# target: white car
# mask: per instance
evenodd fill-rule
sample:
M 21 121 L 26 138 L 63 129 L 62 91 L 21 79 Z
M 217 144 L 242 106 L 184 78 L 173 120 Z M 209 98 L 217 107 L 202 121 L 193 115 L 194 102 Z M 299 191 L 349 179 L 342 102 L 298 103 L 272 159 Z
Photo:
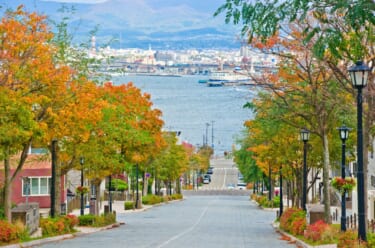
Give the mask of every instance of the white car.
M 247 189 L 246 185 L 247 187 L 247 184 L 243 182 L 239 182 L 238 184 L 237 182 L 237 189 L 242 190 L 246 190 Z
M 205 175 L 203 179 L 203 183 L 206 184 L 210 183 L 211 179 L 209 175 Z
M 232 190 L 235 189 L 235 184 L 228 184 L 227 186 L 227 190 L 228 189 Z

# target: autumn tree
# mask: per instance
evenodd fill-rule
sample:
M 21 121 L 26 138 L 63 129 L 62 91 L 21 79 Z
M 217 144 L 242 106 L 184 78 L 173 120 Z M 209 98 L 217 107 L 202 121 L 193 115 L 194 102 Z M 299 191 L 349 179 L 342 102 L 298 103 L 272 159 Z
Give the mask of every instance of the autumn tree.
M 328 80 L 326 88 L 329 89 L 336 84 L 336 89 L 344 89 L 349 93 L 354 94 L 355 92 L 350 85 L 347 70 L 350 61 L 365 60 L 372 68 L 375 64 L 374 43 L 375 39 L 374 30 L 375 18 L 373 14 L 375 7 L 375 3 L 370 0 L 351 1 L 347 0 L 338 2 L 313 0 L 313 1 L 298 0 L 288 1 L 266 1 L 253 3 L 243 0 L 228 0 L 216 11 L 215 15 L 226 12 L 226 22 L 242 23 L 242 34 L 248 38 L 250 44 L 255 39 L 266 45 L 273 37 L 285 36 L 290 33 L 289 23 L 297 23 L 302 25 L 301 33 L 302 43 L 307 45 L 305 49 L 309 50 L 312 56 L 320 66 L 330 68 L 330 74 L 335 77 Z M 374 74 L 370 74 L 369 79 L 369 84 L 364 95 L 369 106 L 365 111 L 364 146 L 364 164 L 365 183 L 367 187 L 367 170 L 368 146 L 372 141 L 371 130 L 375 119 L 374 108 Z M 325 162 L 328 158 L 326 152 Z M 355 101 L 352 97 L 350 102 Z
M 263 78 L 268 86 L 270 94 L 265 96 L 264 100 L 270 101 L 277 106 L 278 112 L 269 118 L 278 118 L 292 127 L 299 129 L 305 126 L 309 129 L 311 133 L 317 135 L 321 140 L 323 163 L 323 182 L 324 186 L 323 190 L 325 209 L 325 217 L 328 222 L 330 211 L 329 172 L 331 169 L 329 137 L 336 132 L 337 123 L 340 118 L 350 124 L 352 108 L 345 100 L 352 97 L 339 87 L 331 72 L 325 67 L 318 64 L 307 50 L 304 50 L 306 46 L 298 40 L 298 31 L 295 33 L 291 33 L 293 41 L 283 40 L 279 43 L 290 52 L 283 52 L 277 53 L 280 59 L 278 74 Z M 346 116 L 341 113 L 346 112 Z M 263 107 L 267 107 L 266 103 Z
M 265 95 L 267 101 L 272 102 L 278 106 L 279 112 L 269 118 L 277 118 L 295 128 L 301 128 L 305 126 L 314 134 L 318 135 L 322 141 L 323 153 L 323 174 L 325 214 L 326 221 L 329 220 L 330 205 L 329 182 L 329 172 L 331 168 L 329 141 L 328 137 L 337 126 L 337 120 L 349 122 L 352 118 L 350 114 L 353 110 L 352 106 L 348 104 L 347 99 L 352 99 L 350 94 L 344 88 L 340 87 L 338 82 L 330 68 L 325 66 L 319 62 L 313 52 L 316 39 L 310 39 L 306 42 L 306 35 L 304 31 L 307 23 L 296 22 L 289 24 L 282 34 L 277 33 L 273 36 L 268 38 L 252 38 L 252 46 L 265 53 L 272 54 L 278 57 L 279 61 L 278 74 L 270 73 L 265 73 L 261 76 L 253 79 L 263 85 L 271 94 Z M 266 103 L 263 108 L 268 106 Z M 341 115 L 345 113 L 348 115 Z
M 53 54 L 55 50 L 50 41 L 53 36 L 46 23 L 46 17 L 24 11 L 21 5 L 16 11 L 10 10 L 6 12 L 0 24 L 1 41 L 0 46 L 1 53 L 0 56 L 1 61 L 0 86 L 14 92 L 11 96 L 20 96 L 19 101 L 28 105 L 32 115 L 33 121 L 37 123 L 37 132 L 29 133 L 29 138 L 21 143 L 22 147 L 18 159 L 18 164 L 13 175 L 8 182 L 12 183 L 17 174 L 21 171 L 27 156 L 29 148 L 32 142 L 37 143 L 47 138 L 49 132 L 48 123 L 54 115 L 53 110 L 60 107 L 65 94 L 70 75 L 70 71 L 68 67 L 63 65 L 56 66 L 54 62 Z M 4 201 L 10 201 L 9 197 L 5 197 Z M 8 214 L 9 209 L 5 210 Z

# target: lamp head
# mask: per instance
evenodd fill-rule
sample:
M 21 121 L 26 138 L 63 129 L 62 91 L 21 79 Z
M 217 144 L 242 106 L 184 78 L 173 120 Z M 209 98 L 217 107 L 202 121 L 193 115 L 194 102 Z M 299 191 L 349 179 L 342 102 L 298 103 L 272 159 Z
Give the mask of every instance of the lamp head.
M 310 134 L 309 130 L 305 129 L 307 128 L 302 128 L 304 129 L 301 129 L 300 133 L 300 137 L 303 142 L 307 142 L 309 139 Z
M 338 128 L 340 137 L 342 141 L 346 141 L 348 139 L 349 133 L 349 132 L 351 129 L 347 127 L 344 125 Z
M 371 69 L 362 61 L 357 61 L 356 64 L 348 69 L 352 83 L 352 85 L 356 88 L 362 88 L 366 86 L 367 84 L 368 76 L 369 72 Z

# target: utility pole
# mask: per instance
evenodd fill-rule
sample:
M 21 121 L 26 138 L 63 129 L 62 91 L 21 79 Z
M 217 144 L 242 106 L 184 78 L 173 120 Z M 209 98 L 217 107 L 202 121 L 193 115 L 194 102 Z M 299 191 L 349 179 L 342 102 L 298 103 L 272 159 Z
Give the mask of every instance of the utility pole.
M 205 145 L 208 146 L 208 128 L 210 124 L 208 123 L 206 123 L 206 130 L 205 141 Z
M 212 125 L 211 123 L 212 130 L 211 128 L 212 134 L 211 136 L 212 140 L 212 145 L 211 146 L 213 151 L 214 149 L 214 121 L 211 121 Z

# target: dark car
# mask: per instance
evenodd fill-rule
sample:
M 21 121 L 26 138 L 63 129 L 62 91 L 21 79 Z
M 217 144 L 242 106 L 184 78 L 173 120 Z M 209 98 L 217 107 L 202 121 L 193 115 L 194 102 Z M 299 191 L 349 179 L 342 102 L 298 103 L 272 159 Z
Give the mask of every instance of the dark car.
M 211 167 L 207 170 L 207 174 L 213 174 L 213 168 Z

